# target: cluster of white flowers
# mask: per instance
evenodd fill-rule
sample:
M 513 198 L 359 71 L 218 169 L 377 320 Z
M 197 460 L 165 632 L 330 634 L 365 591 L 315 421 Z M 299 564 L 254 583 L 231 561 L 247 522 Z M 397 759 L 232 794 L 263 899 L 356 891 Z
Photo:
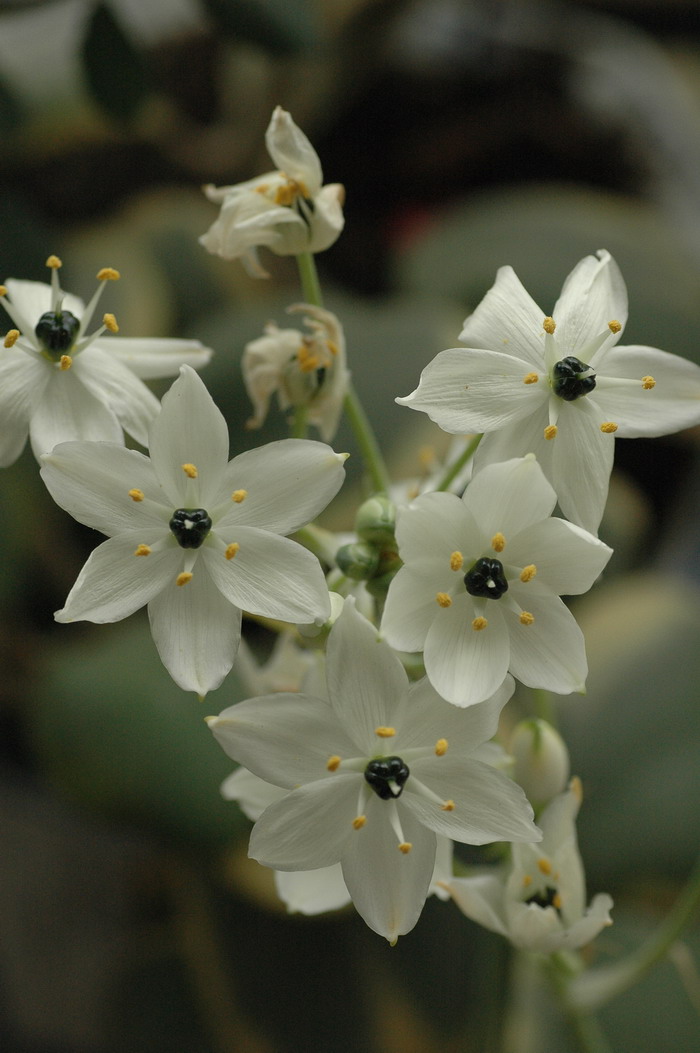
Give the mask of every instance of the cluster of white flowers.
M 588 909 L 574 826 L 582 791 L 553 728 L 535 726 L 517 738 L 515 768 L 494 738 L 516 679 L 528 687 L 563 694 L 584 691 L 587 666 L 583 635 L 562 598 L 590 590 L 612 554 L 598 536 L 612 466 L 614 436 L 657 435 L 700 423 L 700 368 L 655 348 L 616 346 L 628 313 L 624 282 L 609 253 L 583 259 L 567 279 L 552 316 L 543 314 L 508 267 L 464 325 L 461 347 L 442 351 L 425 369 L 415 392 L 396 401 L 427 414 L 448 433 L 486 433 L 479 445 L 467 443 L 443 476 L 433 472 L 414 501 L 398 503 L 379 491 L 358 510 L 354 533 L 335 538 L 312 523 L 343 485 L 345 456 L 328 447 L 351 397 L 342 326 L 320 303 L 299 304 L 309 333 L 271 326 L 243 352 L 243 375 L 254 409 L 251 427 L 262 424 L 273 395 L 302 422 L 319 428 L 324 443 L 297 437 L 250 450 L 230 460 L 227 424 L 192 365 L 203 365 L 211 353 L 196 342 L 117 339 L 113 315 L 92 336 L 86 333 L 104 284 L 119 275 L 107 267 L 89 307 L 59 288 L 57 257 L 49 257 L 52 285 L 8 280 L 1 293 L 12 322 L 0 360 L 0 458 L 5 465 L 18 457 L 28 432 L 49 493 L 70 515 L 108 536 L 89 558 L 56 619 L 112 622 L 148 605 L 152 635 L 167 671 L 182 688 L 203 696 L 225 679 L 239 650 L 242 612 L 287 624 L 267 668 L 259 668 L 243 643 L 238 664 L 253 696 L 208 719 L 212 733 L 239 767 L 221 788 L 254 822 L 249 855 L 277 872 L 278 888 L 290 909 L 312 914 L 352 902 L 369 926 L 392 943 L 416 924 L 427 895 L 451 896 L 464 913 L 521 947 L 547 954 L 587 943 L 609 922 L 610 897 L 598 894 Z M 323 186 L 320 159 L 288 113 L 275 109 L 266 142 L 278 170 L 238 186 L 206 191 L 222 208 L 202 244 L 227 259 L 239 257 L 259 276 L 258 247 L 305 258 L 329 246 L 342 231 L 342 187 Z M 497 869 L 454 877 L 452 843 L 513 843 Z M 160 405 L 139 379 L 176 373 L 180 373 Z M 149 450 L 149 456 L 123 446 L 122 428 Z M 369 462 L 375 448 L 364 432 L 359 445 Z M 353 412 L 355 431 L 367 425 Z

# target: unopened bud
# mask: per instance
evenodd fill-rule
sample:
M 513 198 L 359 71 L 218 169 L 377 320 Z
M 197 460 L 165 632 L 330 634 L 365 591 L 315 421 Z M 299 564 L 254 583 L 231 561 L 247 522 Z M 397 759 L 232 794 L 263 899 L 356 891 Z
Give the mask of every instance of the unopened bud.
M 375 495 L 364 502 L 359 508 L 356 515 L 355 526 L 358 537 L 365 541 L 381 547 L 395 545 L 394 537 L 396 517 L 396 510 L 394 505 L 387 495 L 381 493 Z
M 336 562 L 342 573 L 353 580 L 366 581 L 374 575 L 379 565 L 379 553 L 374 547 L 363 541 L 359 541 L 341 546 L 336 555 Z
M 537 717 L 519 722 L 512 733 L 509 750 L 514 759 L 513 778 L 522 787 L 531 803 L 536 807 L 546 804 L 565 789 L 568 783 L 570 767 L 568 750 L 561 736 L 548 722 Z

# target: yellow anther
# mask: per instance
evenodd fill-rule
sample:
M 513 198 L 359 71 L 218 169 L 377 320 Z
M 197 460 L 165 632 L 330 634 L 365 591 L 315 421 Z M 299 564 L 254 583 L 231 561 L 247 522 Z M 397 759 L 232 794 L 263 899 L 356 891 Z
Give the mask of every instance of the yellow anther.
M 236 503 L 240 503 L 244 501 L 248 495 L 248 491 L 244 489 L 239 489 L 234 491 L 231 496 L 233 501 Z
M 116 333 L 120 330 L 115 317 L 113 313 L 106 313 L 103 317 L 103 323 L 110 333 Z
M 412 849 L 412 843 L 408 842 L 403 842 L 398 845 L 399 850 L 405 855 L 409 853 Z
M 552 873 L 552 867 L 551 863 L 547 858 L 541 857 L 537 862 L 537 866 L 541 873 L 547 876 Z
M 7 349 L 13 347 L 20 335 L 20 331 L 16 329 L 9 330 L 4 339 L 4 345 Z
M 328 760 L 326 766 L 327 770 L 333 772 L 337 770 L 341 762 L 341 757 L 337 755 L 332 755 Z
M 264 195 L 268 192 L 269 188 L 269 184 L 265 183 L 261 183 L 254 188 L 256 193 L 257 192 Z
M 448 747 L 448 740 L 444 738 L 440 738 L 436 743 L 435 748 L 435 754 L 438 756 L 444 756 L 447 751 Z
M 560 910 L 562 905 L 562 900 L 560 895 L 557 891 L 552 899 L 552 905 L 556 908 L 554 909 Z
M 618 430 L 618 424 L 610 421 L 611 422 L 604 422 L 600 425 L 600 429 L 602 433 L 608 434 L 612 434 Z
M 501 532 L 497 532 L 491 539 L 491 547 L 497 552 L 502 552 L 506 544 L 506 540 L 504 536 Z
M 449 608 L 452 604 L 452 600 L 449 594 L 444 592 L 438 592 L 435 597 L 437 604 L 443 608 Z
M 418 458 L 422 469 L 427 471 L 431 468 L 436 456 L 434 447 L 430 445 L 423 445 L 418 452 Z
M 144 544 L 139 544 L 134 552 L 134 556 L 147 556 L 151 554 L 151 549 L 148 545 Z
M 642 383 L 643 389 L 648 390 L 655 388 L 656 382 L 652 376 L 648 375 L 642 378 Z
M 274 196 L 274 203 L 279 205 L 286 206 L 292 205 L 296 196 L 296 187 L 292 182 L 288 182 L 276 188 Z
M 569 788 L 577 799 L 580 804 L 583 800 L 583 789 L 581 781 L 578 776 L 573 776 L 569 783 Z
M 526 583 L 530 581 L 537 574 L 537 569 L 535 564 L 532 564 L 525 566 L 521 572 L 520 577 L 521 582 Z
M 556 328 L 556 324 L 554 320 L 551 316 L 546 316 L 543 322 L 543 328 L 547 334 L 553 334 Z
M 352 821 L 352 825 L 355 830 L 360 830 L 366 823 L 366 815 L 359 815 Z
M 46 260 L 46 264 L 45 264 L 48 268 L 55 269 L 62 267 L 62 262 L 60 258 L 55 255 L 50 255 Z
M 189 478 L 193 479 L 198 477 L 198 471 L 195 465 L 191 463 L 185 463 L 180 466 L 184 472 Z
M 321 365 L 320 360 L 317 355 L 313 354 L 307 346 L 302 345 L 297 353 L 297 362 L 302 373 L 310 373 L 316 370 Z
M 441 809 L 445 811 L 450 812 L 455 809 L 455 803 L 453 799 L 448 799 L 442 804 Z
M 529 372 L 523 379 L 523 384 L 530 385 L 538 382 L 540 376 L 535 372 Z
M 61 371 L 65 371 L 71 368 L 73 361 L 72 357 L 64 354 L 61 357 L 59 361 L 59 368 Z
M 528 887 L 532 882 L 532 878 L 530 874 L 527 874 L 523 875 L 522 883 L 524 887 Z
M 4 297 L 7 293 L 7 289 L 5 285 L 0 285 L 0 297 Z
M 614 334 L 621 332 L 622 326 L 618 320 L 614 319 L 608 323 L 609 330 Z
M 115 281 L 120 279 L 120 272 L 113 268 L 109 267 L 105 267 L 99 270 L 96 276 L 98 281 Z
M 144 500 L 144 495 L 143 491 L 137 488 L 134 488 L 128 491 L 128 496 L 135 502 L 140 502 Z
M 558 429 L 556 425 L 548 425 L 544 430 L 543 434 L 546 440 L 551 440 L 557 435 Z
M 472 629 L 475 631 L 480 631 L 486 628 L 488 624 L 488 621 L 485 617 L 479 616 L 472 621 Z
M 176 579 L 176 585 L 181 587 L 185 585 L 191 581 L 194 575 L 190 572 L 181 572 Z
M 464 559 L 462 553 L 457 550 L 451 553 L 450 560 L 450 569 L 454 571 L 458 571 L 462 569 L 464 563 Z
M 519 621 L 522 625 L 526 626 L 530 626 L 534 623 L 535 619 L 533 614 L 527 611 L 522 611 L 519 616 Z
M 334 342 L 330 340 L 326 340 L 326 346 L 331 355 L 336 356 L 339 352 L 338 346 Z
M 389 726 L 379 726 L 374 729 L 374 734 L 381 738 L 390 738 L 396 736 L 396 728 Z
M 234 558 L 238 552 L 240 548 L 240 544 L 236 542 L 232 542 L 226 547 L 225 552 L 225 559 L 230 560 Z

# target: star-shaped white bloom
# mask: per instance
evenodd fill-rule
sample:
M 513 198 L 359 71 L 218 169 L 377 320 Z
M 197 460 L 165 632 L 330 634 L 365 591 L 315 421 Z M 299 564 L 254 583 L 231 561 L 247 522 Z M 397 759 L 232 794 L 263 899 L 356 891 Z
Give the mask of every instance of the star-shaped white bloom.
M 146 446 L 149 425 L 159 411 L 159 401 L 141 380 L 173 376 L 184 363 L 199 368 L 208 362 L 212 352 L 197 341 L 177 339 L 137 339 L 112 336 L 119 329 L 113 315 L 105 313 L 102 325 L 89 335 L 88 329 L 106 282 L 120 278 L 118 271 L 106 267 L 97 274 L 100 284 L 87 308 L 81 299 L 61 290 L 57 274 L 62 262 L 53 255 L 46 261 L 52 272 L 52 284 L 8 279 L 0 289 L 2 304 L 17 328 L 8 331 L 0 356 L 0 466 L 7 466 L 19 457 L 28 435 L 37 460 L 61 441 L 81 440 L 123 443 L 123 429 L 141 444 Z
M 349 599 L 329 635 L 327 655 L 327 700 L 304 694 L 279 694 L 250 700 L 231 707 L 208 722 L 225 751 L 259 777 L 289 791 L 265 810 L 252 831 L 249 855 L 275 870 L 308 871 L 341 863 L 343 877 L 357 909 L 369 926 L 392 942 L 415 926 L 425 900 L 434 870 L 437 834 L 476 845 L 498 840 L 538 840 L 531 809 L 519 786 L 472 755 L 497 731 L 498 714 L 514 689 L 510 680 L 490 699 L 466 713 L 444 703 L 426 679 L 410 685 L 401 662 Z
M 513 845 L 511 867 L 463 878 L 454 878 L 445 886 L 464 914 L 481 925 L 506 937 L 517 947 L 537 952 L 550 953 L 566 949 L 577 949 L 588 943 L 605 927 L 612 924 L 609 912 L 613 904 L 609 894 L 597 894 L 586 910 L 585 875 L 577 844 L 575 822 L 581 799 L 580 782 L 574 778 L 569 789 L 553 799 L 538 818 L 544 837 L 539 845 Z
M 219 685 L 232 666 L 240 638 L 241 610 L 290 622 L 326 621 L 331 608 L 322 570 L 315 556 L 285 536 L 312 520 L 336 494 L 344 479 L 343 457 L 319 442 L 290 439 L 248 451 L 228 461 L 229 438 L 226 423 L 197 374 L 186 365 L 165 397 L 150 434 L 150 458 L 114 444 L 63 443 L 43 459 L 42 476 L 55 501 L 75 518 L 109 536 L 89 557 L 56 620 L 63 622 L 86 620 L 101 623 L 121 620 L 148 603 L 151 630 L 161 658 L 174 680 L 182 687 L 202 695 Z
M 310 142 L 288 113 L 278 106 L 274 111 L 266 133 L 266 146 L 277 170 L 236 185 L 218 188 L 210 185 L 204 188 L 208 198 L 221 206 L 220 216 L 199 240 L 208 251 L 229 260 L 240 258 L 251 276 L 268 277 L 258 260 L 256 247 L 265 246 L 280 256 L 322 252 L 336 241 L 344 225 L 342 209 L 344 190 L 341 184 L 322 185 L 323 176 L 320 161 Z
M 447 492 L 424 493 L 405 509 L 398 509 L 396 535 L 403 566 L 390 584 L 381 629 L 392 647 L 408 652 L 423 651 L 426 671 L 434 687 L 444 698 L 458 706 L 471 706 L 494 692 L 509 671 L 528 686 L 544 688 L 563 694 L 583 690 L 587 671 L 583 635 L 559 596 L 579 594 L 589 589 L 608 561 L 613 550 L 579 527 L 551 516 L 557 498 L 533 455 L 486 467 L 475 476 L 462 498 Z
M 500 268 L 495 284 L 465 323 L 460 339 L 467 347 L 444 350 L 423 370 L 417 390 L 397 402 L 424 412 L 446 432 L 486 432 L 474 458 L 477 472 L 487 465 L 533 451 L 556 491 L 562 511 L 572 521 L 596 533 L 605 507 L 614 453 L 614 436 L 629 438 L 667 434 L 700 423 L 700 366 L 663 351 L 643 346 L 616 347 L 627 317 L 627 293 L 619 268 L 606 250 L 597 255 L 584 258 L 568 276 L 551 317 L 546 317 L 509 267 Z

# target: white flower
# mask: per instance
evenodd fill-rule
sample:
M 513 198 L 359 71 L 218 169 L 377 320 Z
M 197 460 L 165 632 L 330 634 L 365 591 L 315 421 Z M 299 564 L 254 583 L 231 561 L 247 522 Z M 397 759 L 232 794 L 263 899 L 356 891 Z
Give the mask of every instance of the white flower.
M 477 845 L 498 840 L 536 840 L 539 835 L 523 792 L 497 770 L 472 757 L 475 750 L 495 733 L 499 714 L 514 688 L 510 680 L 490 700 L 466 713 L 445 704 L 425 679 L 410 686 L 402 665 L 371 624 L 356 611 L 351 597 L 329 635 L 327 658 L 327 700 L 303 694 L 279 694 L 245 701 L 210 719 L 210 726 L 225 751 L 261 778 L 289 791 L 265 810 L 252 831 L 249 854 L 263 864 L 284 871 L 316 870 L 340 862 L 344 879 L 356 907 L 369 926 L 392 942 L 415 926 L 427 894 L 435 864 L 436 834 Z
M 544 837 L 539 845 L 512 845 L 512 865 L 496 873 L 488 872 L 465 878 L 453 878 L 446 886 L 463 913 L 476 922 L 506 937 L 517 947 L 543 953 L 580 948 L 589 942 L 606 926 L 612 924 L 609 914 L 613 904 L 610 895 L 597 894 L 586 911 L 585 875 L 577 844 L 575 821 L 581 801 L 580 783 L 574 778 L 569 790 L 554 798 L 538 819 Z
M 119 279 L 118 271 L 106 267 L 97 274 L 100 284 L 87 309 L 81 299 L 61 290 L 57 272 L 62 263 L 53 255 L 46 261 L 52 272 L 52 284 L 8 279 L 0 289 L 2 304 L 17 328 L 8 331 L 0 356 L 0 466 L 10 465 L 21 453 L 28 433 L 36 459 L 59 443 L 77 439 L 123 443 L 123 429 L 146 446 L 149 426 L 161 404 L 141 380 L 172 375 L 185 363 L 198 368 L 206 364 L 212 352 L 195 340 L 122 338 L 103 334 L 116 332 L 118 327 L 112 314 L 103 315 L 103 324 L 90 335 L 87 331 L 106 281 Z
M 278 169 L 241 184 L 219 188 L 209 185 L 204 190 L 211 201 L 221 204 L 220 216 L 199 240 L 209 252 L 230 260 L 241 257 L 245 267 L 253 276 L 268 277 L 258 260 L 257 246 L 266 246 L 279 255 L 297 255 L 308 252 L 315 253 L 325 250 L 336 241 L 344 225 L 342 209 L 344 190 L 340 184 L 321 185 L 323 177 L 320 161 L 311 144 L 286 111 L 277 106 L 265 135 L 268 151 Z
M 443 350 L 423 371 L 417 390 L 397 402 L 425 412 L 446 432 L 486 432 L 474 458 L 476 472 L 488 464 L 535 451 L 545 474 L 555 488 L 562 511 L 572 521 L 596 533 L 604 510 L 614 453 L 614 435 L 629 438 L 666 434 L 700 423 L 700 367 L 664 351 L 642 346 L 616 347 L 627 317 L 627 296 L 623 278 L 610 254 L 603 250 L 582 260 L 568 276 L 551 317 L 546 317 L 522 286 L 511 267 L 500 268 L 495 284 L 466 322 L 459 339 L 468 347 Z
M 349 373 L 346 367 L 345 342 L 342 328 L 335 315 L 318 307 L 306 304 L 295 304 L 289 308 L 289 312 L 307 312 L 304 321 L 310 331 L 304 335 L 295 329 L 280 329 L 273 323 L 267 324 L 264 336 L 246 344 L 242 359 L 242 373 L 246 389 L 254 407 L 254 415 L 246 425 L 251 428 L 259 428 L 267 416 L 271 396 L 276 393 L 281 410 L 301 406 L 308 406 L 307 421 L 318 428 L 324 441 L 331 442 L 337 430 L 349 381 Z
M 241 610 L 284 621 L 325 621 L 331 609 L 323 573 L 316 557 L 283 535 L 299 529 L 324 508 L 343 482 L 343 457 L 319 442 L 290 439 L 243 453 L 228 462 L 229 437 L 226 423 L 197 374 L 186 366 L 163 400 L 162 409 L 151 428 L 150 457 L 112 444 L 64 443 L 43 459 L 42 477 L 56 502 L 79 520 L 110 537 L 90 555 L 56 620 L 63 622 L 86 620 L 100 623 L 118 621 L 148 603 L 151 630 L 161 658 L 174 680 L 183 688 L 203 694 L 219 685 L 232 666 L 240 638 Z
M 423 651 L 426 672 L 438 693 L 457 706 L 476 704 L 496 690 L 508 671 L 528 686 L 545 688 L 563 694 L 583 690 L 587 669 L 583 635 L 559 595 L 579 594 L 589 589 L 608 561 L 612 550 L 579 527 L 550 516 L 557 498 L 532 454 L 527 457 L 489 466 L 475 476 L 462 498 L 446 492 L 426 493 L 398 513 L 396 536 L 403 565 L 389 587 L 381 628 L 386 638 L 398 651 Z

